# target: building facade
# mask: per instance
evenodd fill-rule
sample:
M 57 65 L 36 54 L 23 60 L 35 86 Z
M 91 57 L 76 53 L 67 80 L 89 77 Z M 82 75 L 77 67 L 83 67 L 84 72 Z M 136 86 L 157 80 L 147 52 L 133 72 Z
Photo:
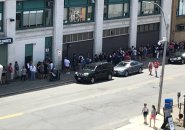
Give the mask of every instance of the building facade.
M 6 65 L 17 61 L 21 67 L 31 60 L 32 60 L 34 64 L 47 58 L 51 58 L 55 62 L 56 67 L 60 67 L 64 57 L 72 58 L 75 55 L 81 55 L 92 58 L 94 54 L 105 53 L 111 53 L 120 48 L 127 49 L 132 46 L 137 47 L 156 44 L 165 33 L 164 23 L 163 19 L 166 18 L 169 25 L 170 23 L 169 14 L 171 11 L 171 0 L 0 0 L 0 64 Z M 162 16 L 160 8 L 150 2 L 154 2 L 160 5 L 163 9 L 165 16 Z
M 184 38 L 185 34 L 185 0 L 173 0 L 172 12 L 171 31 L 171 40 L 175 40 L 173 41 L 178 42 L 184 41 L 185 43 L 185 36 Z

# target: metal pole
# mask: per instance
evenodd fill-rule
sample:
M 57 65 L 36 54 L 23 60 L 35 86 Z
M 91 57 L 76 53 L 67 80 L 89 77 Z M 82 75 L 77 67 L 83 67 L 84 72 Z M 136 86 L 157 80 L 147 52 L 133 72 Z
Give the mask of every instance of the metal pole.
M 184 94 L 184 117 L 185 116 L 185 95 Z M 185 117 L 184 118 L 183 121 L 183 126 L 185 129 Z
M 167 25 L 164 12 L 162 8 L 159 4 L 158 4 L 154 2 L 144 1 L 142 2 L 151 3 L 158 6 L 160 8 L 162 15 L 162 17 L 164 21 L 166 32 L 166 40 L 164 42 L 164 49 L 163 54 L 162 65 L 162 69 L 160 77 L 160 81 L 159 85 L 160 89 L 159 92 L 158 105 L 157 112 L 160 114 L 161 103 L 162 95 L 163 84 L 164 74 L 165 65 L 166 57 L 167 41 L 168 31 L 168 25 Z
M 160 78 L 160 82 L 159 86 L 160 88 L 158 102 L 158 107 L 157 112 L 160 114 L 161 101 L 162 97 L 163 83 L 164 75 L 165 63 L 166 59 L 166 55 L 167 41 L 165 41 L 164 46 L 163 56 L 162 65 L 162 69 Z

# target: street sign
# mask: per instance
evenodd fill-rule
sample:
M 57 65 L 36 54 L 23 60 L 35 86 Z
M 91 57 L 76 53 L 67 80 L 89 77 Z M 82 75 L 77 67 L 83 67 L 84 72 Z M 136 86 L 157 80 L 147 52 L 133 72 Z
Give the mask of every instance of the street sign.
M 175 130 L 175 129 L 172 116 L 168 118 L 168 122 L 170 129 L 171 130 Z
M 13 43 L 13 38 L 0 38 L 0 45 L 3 44 L 8 44 Z

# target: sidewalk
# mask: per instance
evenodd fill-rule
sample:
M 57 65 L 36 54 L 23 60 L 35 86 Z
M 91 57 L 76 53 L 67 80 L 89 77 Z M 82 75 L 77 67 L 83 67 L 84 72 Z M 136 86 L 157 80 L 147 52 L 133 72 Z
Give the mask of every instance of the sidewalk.
M 74 82 L 75 82 L 74 76 L 74 72 L 72 72 L 69 74 L 62 73 L 59 81 L 55 81 L 49 82 L 48 80 L 44 79 L 38 79 L 34 81 L 26 80 L 28 81 L 21 81 L 20 79 L 16 80 L 13 81 L 9 83 L 4 85 L 0 85 L 0 97 L 22 93 L 28 92 L 30 91 L 34 91 L 42 89 L 44 89 L 61 85 L 68 84 Z M 150 61 L 156 60 L 156 58 L 150 58 L 141 61 L 144 63 L 144 68 L 147 68 L 149 60 Z M 161 59 L 158 60 L 161 61 Z
M 151 126 L 153 127 L 150 127 L 149 124 L 147 125 L 146 126 L 143 122 L 143 117 L 142 115 L 129 120 L 130 124 L 127 125 L 116 129 L 114 130 L 162 130 L 161 127 L 163 123 L 163 119 L 164 119 L 163 115 L 157 114 L 156 121 L 156 126 L 154 129 L 153 124 L 153 119 L 152 122 Z M 185 130 L 185 128 L 184 128 L 181 126 L 179 126 L 179 123 L 177 119 L 178 115 L 178 110 L 176 106 L 174 109 L 173 107 L 173 111 L 172 115 L 174 123 L 175 129 L 176 130 Z M 148 117 L 148 122 L 149 123 L 149 115 Z M 171 129 L 167 129 L 165 130 L 169 130 Z M 182 121 L 181 124 L 182 126 Z
M 4 85 L 0 85 L 0 97 L 2 97 L 16 94 L 23 93 L 31 91 L 33 91 L 49 88 L 57 86 L 71 83 L 75 81 L 74 78 L 74 72 L 72 72 L 69 74 L 62 73 L 61 76 L 60 80 L 58 81 L 50 81 L 47 79 L 37 79 L 33 81 L 30 80 L 22 81 L 20 79 L 12 81 L 13 82 L 9 82 L 9 83 Z

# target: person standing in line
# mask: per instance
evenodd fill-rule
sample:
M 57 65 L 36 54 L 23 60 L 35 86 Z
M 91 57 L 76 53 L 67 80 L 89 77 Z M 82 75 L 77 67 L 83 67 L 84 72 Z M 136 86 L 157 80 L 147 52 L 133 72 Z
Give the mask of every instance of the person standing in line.
M 25 66 L 25 67 L 27 71 L 27 73 L 26 78 L 29 79 L 30 79 L 31 75 L 30 68 L 30 63 L 28 61 Z
M 13 80 L 13 70 L 12 63 L 9 63 L 8 70 L 8 78 L 9 80 Z
M 21 80 L 25 80 L 24 81 L 26 80 L 27 69 L 23 66 L 21 70 Z
M 19 76 L 19 66 L 17 61 L 15 61 L 14 68 L 15 75 L 15 79 L 17 79 Z
M 153 118 L 154 122 L 154 129 L 155 127 L 156 115 L 156 109 L 154 105 L 152 105 L 152 108 L 150 118 L 150 128 L 151 126 L 151 121 Z
M 148 125 L 147 124 L 147 116 L 149 112 L 149 110 L 146 103 L 144 103 L 144 106 L 142 110 L 143 115 L 144 119 L 144 124 Z
M 158 71 L 159 65 L 160 65 L 158 61 L 154 61 L 153 63 L 155 70 L 155 77 L 158 77 Z
M 149 71 L 150 74 L 148 75 L 152 75 L 153 63 L 151 62 L 150 61 L 148 65 Z
M 69 70 L 70 66 L 70 61 L 66 58 L 68 57 L 65 57 L 64 62 L 64 63 L 66 74 L 70 74 Z
M 31 80 L 35 80 L 35 77 L 36 69 L 35 65 L 32 64 L 30 67 L 31 76 Z

